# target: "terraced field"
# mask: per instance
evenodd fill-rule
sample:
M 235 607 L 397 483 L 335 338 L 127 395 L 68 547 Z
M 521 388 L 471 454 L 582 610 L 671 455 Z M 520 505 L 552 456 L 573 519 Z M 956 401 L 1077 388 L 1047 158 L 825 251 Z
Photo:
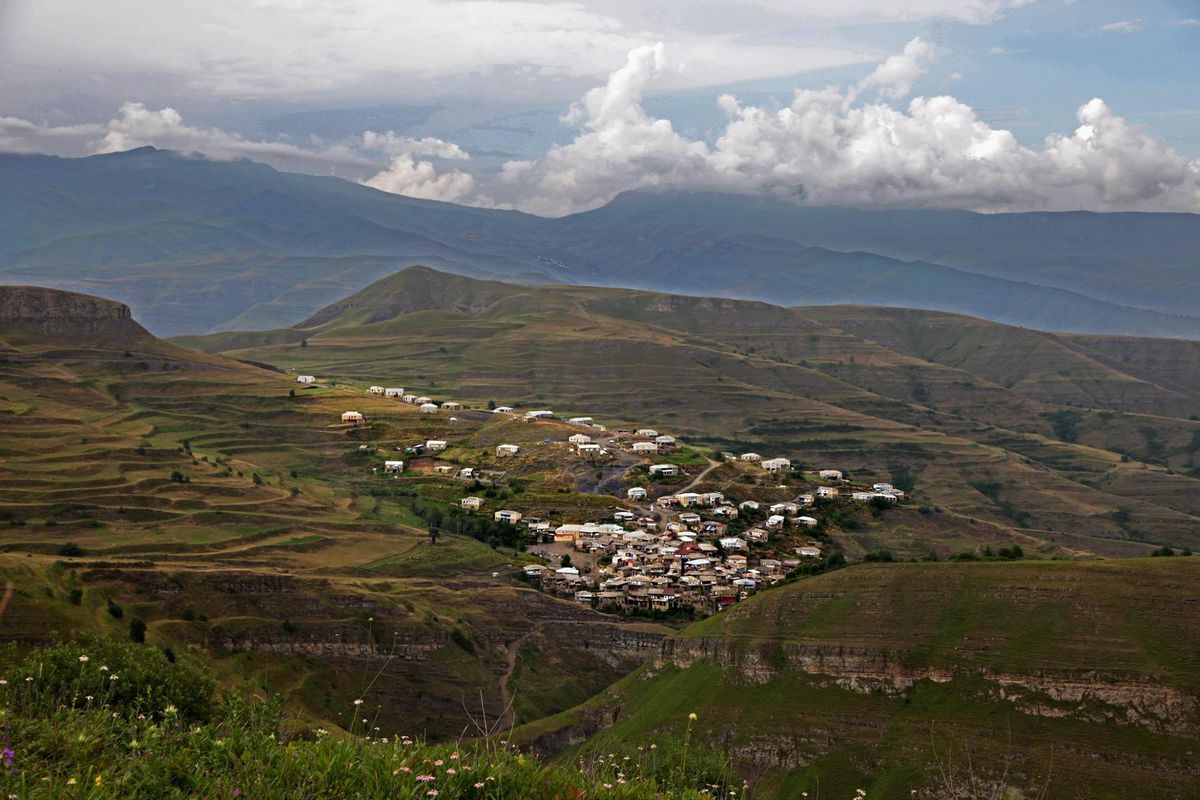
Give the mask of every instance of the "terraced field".
M 445 459 L 494 466 L 494 441 L 530 444 L 557 433 L 555 424 L 526 425 L 485 413 L 425 415 L 404 404 L 368 396 L 362 387 L 331 384 L 300 390 L 291 375 L 162 343 L 127 321 L 101 337 L 83 335 L 71 323 L 34 337 L 29 326 L 9 321 L 0 328 L 0 577 L 13 582 L 13 596 L 0 621 L 5 638 L 30 646 L 81 628 L 124 634 L 132 618 L 144 620 L 156 644 L 200 647 L 231 680 L 287 695 L 295 711 L 335 724 L 368 679 L 379 707 L 373 713 L 381 725 L 439 736 L 459 735 L 469 719 L 464 702 L 495 717 L 503 711 L 502 683 L 519 696 L 527 682 L 513 675 L 510 643 L 546 626 L 556 632 L 536 639 L 548 659 L 592 664 L 560 682 L 562 694 L 556 702 L 540 688 L 538 710 L 562 708 L 602 688 L 645 658 L 638 646 L 589 655 L 586 644 L 621 635 L 622 622 L 511 584 L 510 574 L 528 555 L 447 532 L 431 545 L 425 525 L 409 508 L 415 498 L 456 502 L 466 487 L 434 475 L 430 458 L 412 459 L 409 473 L 383 478 L 381 464 L 400 447 L 443 437 L 455 443 Z M 543 456 L 525 455 L 515 467 L 546 479 L 526 482 L 532 498 L 544 497 L 563 507 L 598 503 L 537 462 Z M 559 621 L 593 622 L 598 632 L 586 641 L 557 634 Z M 366 426 L 342 425 L 339 414 L 352 407 L 368 415 Z
M 1049 552 L 1143 555 L 1158 545 L 1200 546 L 1200 486 L 1194 466 L 1200 446 L 1200 394 L 1181 375 L 1200 352 L 1194 343 L 1180 342 L 1154 349 L 1111 339 L 1057 336 L 945 314 L 874 308 L 783 309 L 765 304 L 583 287 L 519 287 L 410 268 L 328 308 L 296 328 L 260 333 L 235 333 L 179 339 L 188 346 L 357 382 L 378 382 L 402 374 L 421 391 L 592 414 L 605 422 L 655 425 L 712 448 L 779 452 L 810 466 L 834 465 L 868 481 L 904 479 L 924 506 L 942 508 L 962 529 L 987 528 L 980 540 L 1010 540 Z M 946 540 L 898 537 L 883 542 L 907 556 L 947 547 Z

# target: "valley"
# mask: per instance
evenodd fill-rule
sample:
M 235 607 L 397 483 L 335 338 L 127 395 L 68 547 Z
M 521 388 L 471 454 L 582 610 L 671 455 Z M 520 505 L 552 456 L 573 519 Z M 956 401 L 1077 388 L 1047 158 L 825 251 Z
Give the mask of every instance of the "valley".
M 1153 785 L 1164 797 L 1187 797 L 1197 784 L 1189 762 L 1198 727 L 1194 634 L 1198 533 L 1194 465 L 1199 393 L 1190 375 L 1194 344 L 1044 334 L 946 314 L 860 307 L 792 309 L 750 302 L 576 286 L 532 287 L 469 279 L 414 266 L 330 306 L 294 328 L 158 340 L 114 302 L 48 290 L 7 288 L 0 320 L 0 576 L 14 588 L 0 623 L 21 649 L 79 630 L 127 636 L 138 620 L 149 643 L 208 662 L 227 684 L 281 697 L 302 723 L 346 728 L 362 697 L 380 730 L 444 740 L 479 735 L 479 719 L 548 759 L 573 760 L 684 741 L 729 763 L 765 797 L 867 786 L 873 797 L 906 797 L 910 787 L 939 785 L 942 761 L 970 757 L 981 781 L 1002 779 L 1032 794 L 1044 783 L 1072 797 L 1096 779 L 1095 764 L 1124 754 L 1125 768 L 1102 776 L 1117 798 Z M 676 558 L 675 577 L 714 575 L 717 583 L 695 591 L 639 582 Z M 581 567 L 577 582 L 559 576 L 564 555 Z M 894 486 L 899 503 L 868 503 Z M 844 492 L 834 501 L 814 496 L 830 485 Z M 678 468 L 678 476 L 649 474 L 654 464 Z M 640 517 L 648 538 L 625 534 Z M 382 392 L 400 386 L 411 402 Z

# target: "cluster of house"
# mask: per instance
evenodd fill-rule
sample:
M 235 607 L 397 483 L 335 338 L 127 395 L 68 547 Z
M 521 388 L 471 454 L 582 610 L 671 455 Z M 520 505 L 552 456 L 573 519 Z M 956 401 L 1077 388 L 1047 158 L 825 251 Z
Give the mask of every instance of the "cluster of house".
M 526 524 L 535 538 L 569 544 L 580 562 L 563 566 L 535 564 L 523 567 L 525 576 L 545 591 L 597 607 L 629 610 L 662 611 L 688 608 L 711 614 L 781 579 L 805 559 L 820 558 L 820 546 L 811 542 L 796 549 L 793 558 L 756 557 L 752 551 L 749 531 L 745 537 L 724 535 L 724 527 L 709 527 L 710 521 L 684 514 L 661 528 L 654 517 L 640 517 L 629 511 L 617 511 L 612 522 L 553 526 L 546 521 L 523 519 L 517 511 L 497 511 L 495 519 Z M 755 540 L 764 543 L 770 534 L 761 530 Z

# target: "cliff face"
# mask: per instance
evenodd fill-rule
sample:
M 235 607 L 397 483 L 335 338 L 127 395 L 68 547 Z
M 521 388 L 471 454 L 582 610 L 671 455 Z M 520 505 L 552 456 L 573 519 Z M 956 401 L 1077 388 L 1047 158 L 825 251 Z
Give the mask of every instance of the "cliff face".
M 13 332 L 31 339 L 43 338 L 55 341 L 66 340 L 84 344 L 100 340 L 106 343 L 132 343 L 151 340 L 152 336 L 134 320 L 128 306 L 114 301 L 88 295 L 40 287 L 24 286 L 0 286 L 0 330 Z
M 1089 670 L 1037 670 L 1021 674 L 964 668 L 960 670 L 905 665 L 901 656 L 880 651 L 832 645 L 816 645 L 759 640 L 698 637 L 665 639 L 654 661 L 655 667 L 673 666 L 684 668 L 705 659 L 731 670 L 740 679 L 753 684 L 764 684 L 785 670 L 813 676 L 818 684 L 824 683 L 862 694 L 901 695 L 920 681 L 947 683 L 958 678 L 982 678 L 988 700 L 1007 700 L 1023 713 L 1048 717 L 1069 717 L 1098 722 L 1108 721 L 1136 725 L 1158 732 L 1187 733 L 1196 731 L 1200 699 L 1190 692 L 1158 682 L 1150 676 Z

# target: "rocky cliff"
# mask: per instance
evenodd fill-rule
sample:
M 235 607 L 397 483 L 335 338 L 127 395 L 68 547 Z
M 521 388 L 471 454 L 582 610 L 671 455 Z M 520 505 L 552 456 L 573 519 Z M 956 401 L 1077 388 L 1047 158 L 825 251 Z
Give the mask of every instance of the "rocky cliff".
M 0 286 L 0 331 L 30 339 L 44 338 L 53 341 L 69 341 L 83 345 L 92 340 L 101 340 L 106 343 L 133 343 L 149 341 L 154 339 L 143 327 L 133 320 L 129 307 L 118 302 L 83 294 L 34 286 Z

